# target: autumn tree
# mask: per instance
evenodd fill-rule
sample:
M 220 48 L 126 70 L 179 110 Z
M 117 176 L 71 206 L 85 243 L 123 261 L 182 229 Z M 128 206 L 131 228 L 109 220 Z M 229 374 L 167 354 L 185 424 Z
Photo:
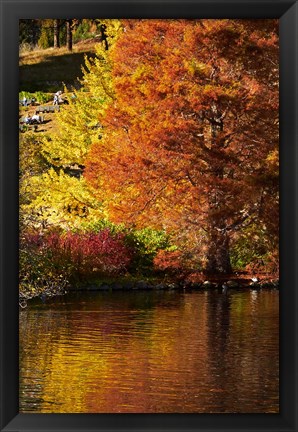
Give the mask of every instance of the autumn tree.
M 54 226 L 59 226 L 65 229 L 78 228 L 83 223 L 106 218 L 107 214 L 100 202 L 90 190 L 90 186 L 82 175 L 85 168 L 85 161 L 91 145 L 98 140 L 102 133 L 102 118 L 107 107 L 113 99 L 114 95 L 111 74 L 111 66 L 105 40 L 96 46 L 96 59 L 85 58 L 81 83 L 81 89 L 75 90 L 68 95 L 69 105 L 61 106 L 60 113 L 55 113 L 56 129 L 50 134 L 32 134 L 20 139 L 21 170 L 20 177 L 21 212 L 24 225 L 38 227 L 42 229 Z M 112 48 L 122 30 L 122 26 L 118 20 L 102 20 L 102 24 L 105 25 L 108 44 Z M 35 167 L 41 166 L 39 170 Z
M 112 69 L 115 97 L 103 119 L 104 132 L 100 140 L 93 144 L 88 157 L 85 177 L 95 190 L 98 198 L 104 202 L 113 220 L 130 222 L 142 226 L 147 224 L 174 231 L 177 238 L 184 236 L 200 258 L 206 273 L 231 273 L 230 246 L 236 235 L 253 223 L 262 228 L 264 236 L 277 238 L 278 198 L 278 26 L 277 20 L 129 20 L 124 22 L 124 31 L 111 53 Z

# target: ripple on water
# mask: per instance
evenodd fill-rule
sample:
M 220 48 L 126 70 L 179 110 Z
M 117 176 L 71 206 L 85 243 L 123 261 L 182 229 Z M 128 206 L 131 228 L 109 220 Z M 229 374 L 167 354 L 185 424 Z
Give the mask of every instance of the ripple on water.
M 241 413 L 278 412 L 279 406 L 278 382 L 279 356 L 278 291 L 261 291 L 259 292 L 231 293 L 223 299 L 219 293 L 138 292 L 128 293 L 88 293 L 80 297 L 71 294 L 63 298 L 63 303 L 35 304 L 20 313 L 20 412 L 76 413 L 125 412 L 184 412 L 204 413 L 237 412 Z

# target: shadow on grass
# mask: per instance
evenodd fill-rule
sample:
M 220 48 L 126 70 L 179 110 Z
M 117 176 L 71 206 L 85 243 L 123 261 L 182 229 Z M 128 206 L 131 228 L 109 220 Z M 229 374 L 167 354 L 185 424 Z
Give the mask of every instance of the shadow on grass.
M 27 64 L 19 66 L 20 91 L 24 91 L 33 92 L 37 91 L 50 92 L 55 92 L 63 87 L 63 83 L 68 87 L 79 87 L 78 79 L 82 79 L 82 66 L 84 63 L 85 54 L 88 57 L 95 57 L 95 53 L 90 51 L 86 52 L 70 53 L 48 57 L 44 61 L 34 64 Z

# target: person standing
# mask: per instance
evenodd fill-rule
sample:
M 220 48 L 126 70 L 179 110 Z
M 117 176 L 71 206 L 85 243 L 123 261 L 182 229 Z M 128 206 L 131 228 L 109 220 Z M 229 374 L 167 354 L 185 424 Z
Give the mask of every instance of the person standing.
M 58 93 L 59 92 L 55 93 L 53 103 L 53 105 L 58 105 L 58 99 L 59 101 Z

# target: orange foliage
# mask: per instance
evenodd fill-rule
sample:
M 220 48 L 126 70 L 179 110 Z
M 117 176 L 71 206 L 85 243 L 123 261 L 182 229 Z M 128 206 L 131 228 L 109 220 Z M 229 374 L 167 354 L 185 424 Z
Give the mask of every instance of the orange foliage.
M 181 257 L 181 253 L 178 251 L 174 251 L 160 250 L 155 257 L 153 262 L 156 269 L 158 270 L 170 272 L 174 272 L 181 271 L 182 265 Z
M 206 258 L 212 263 L 211 272 L 229 272 L 229 244 L 234 231 L 249 220 L 258 217 L 266 222 L 269 207 L 278 208 L 278 179 L 271 176 L 269 183 L 264 171 L 269 154 L 278 148 L 278 22 L 274 20 L 129 20 L 124 22 L 125 31 L 111 52 L 116 99 L 107 110 L 104 121 L 106 136 L 92 147 L 88 157 L 85 175 L 99 197 L 105 201 L 111 216 L 116 221 L 130 221 L 142 226 L 149 221 L 151 225 L 176 230 L 204 231 L 209 247 Z M 276 224 L 271 229 L 276 232 Z

